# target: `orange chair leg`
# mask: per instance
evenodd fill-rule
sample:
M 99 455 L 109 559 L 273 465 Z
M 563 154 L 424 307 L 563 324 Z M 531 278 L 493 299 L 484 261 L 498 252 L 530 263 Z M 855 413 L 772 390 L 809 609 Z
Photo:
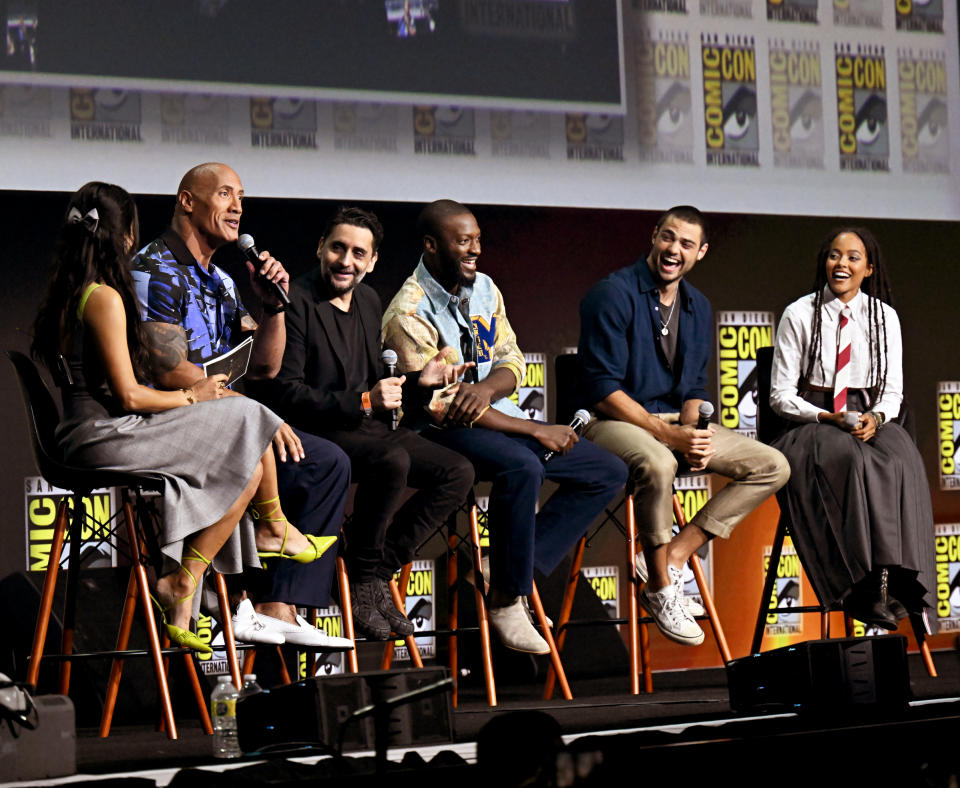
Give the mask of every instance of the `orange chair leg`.
M 284 685 L 288 685 L 292 683 L 292 679 L 287 666 L 283 651 L 280 645 L 276 645 L 276 649 L 279 660 L 280 667 L 281 681 Z
M 111 670 L 107 685 L 99 733 L 99 738 L 107 738 L 109 735 L 123 669 L 123 658 L 117 657 L 112 660 Z M 127 647 L 136 609 L 137 587 L 135 571 L 131 570 L 128 581 L 122 615 L 116 643 L 116 651 L 124 651 Z
M 556 644 L 558 652 L 562 652 L 566 638 L 566 626 L 571 615 L 576 589 L 579 579 L 586 542 L 586 536 L 582 536 L 578 542 L 573 555 L 559 614 L 556 623 L 556 628 L 559 633 L 556 638 Z M 551 661 L 548 669 L 544 689 L 543 698 L 548 701 L 553 695 L 556 682 L 556 672 Z
M 213 735 L 213 728 L 208 706 L 198 676 L 194 659 L 193 654 L 186 652 L 183 656 L 185 668 L 200 716 L 202 726 L 206 735 Z
M 480 631 L 482 655 L 488 702 L 490 706 L 497 706 L 496 692 L 493 669 L 491 641 L 489 623 L 483 591 L 484 582 L 482 578 L 480 544 L 477 506 L 475 504 L 470 507 L 469 519 L 475 583 L 475 596 L 478 620 Z
M 239 691 L 242 687 L 242 679 L 232 626 L 232 611 L 228 596 L 225 579 L 221 573 L 214 571 L 214 579 L 221 617 L 225 648 L 227 656 L 228 665 L 234 684 Z
M 719 652 L 724 663 L 730 662 L 732 658 L 717 612 L 714 602 L 707 583 L 699 557 L 695 553 L 689 561 L 694 575 L 715 636 Z M 676 520 L 680 529 L 686 526 L 686 520 L 679 497 L 675 492 L 673 499 L 673 507 Z
M 242 675 L 246 675 L 254 671 L 256 655 L 256 648 L 251 648 L 245 652 L 242 668 Z
M 359 672 L 351 600 L 349 585 L 345 562 L 339 555 L 336 560 L 337 572 L 341 603 L 341 612 L 344 624 L 344 630 L 347 638 L 354 642 L 354 650 L 345 652 L 347 668 L 350 673 L 355 673 Z
M 550 650 L 550 659 L 560 685 L 563 697 L 567 700 L 572 700 L 573 696 L 566 677 L 555 641 L 551 629 L 547 624 L 545 612 L 535 583 L 533 583 L 530 598 L 533 604 L 534 612 L 543 632 L 543 636 L 547 643 Z
M 405 611 L 405 603 L 406 591 L 412 569 L 412 563 L 408 563 L 402 566 L 399 584 L 392 579 L 389 584 L 393 601 L 398 610 Z M 413 664 L 419 668 L 424 667 L 414 636 L 409 636 L 405 639 Z M 394 650 L 394 642 L 390 641 L 385 644 L 381 666 L 381 670 L 388 670 L 392 665 Z
M 39 678 L 40 667 L 51 615 L 59 569 L 59 561 L 62 550 L 67 525 L 69 510 L 66 496 L 59 504 L 54 526 L 53 538 L 47 566 L 32 646 L 27 681 L 31 691 L 36 691 Z
M 448 628 L 451 633 L 448 639 L 448 662 L 453 685 L 451 694 L 453 707 L 456 708 L 458 703 L 458 652 L 457 648 L 458 602 L 457 584 L 458 580 L 458 565 L 457 538 L 456 534 L 451 533 L 448 538 L 447 566 L 448 570 Z

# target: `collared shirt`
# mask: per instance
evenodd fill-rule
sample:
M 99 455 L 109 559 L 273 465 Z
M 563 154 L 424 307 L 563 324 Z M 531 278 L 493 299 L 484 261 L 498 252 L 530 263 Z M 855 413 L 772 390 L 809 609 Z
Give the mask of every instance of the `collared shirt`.
M 815 293 L 811 293 L 789 305 L 783 313 L 777 332 L 771 380 L 770 404 L 775 412 L 794 421 L 815 422 L 822 409 L 804 400 L 798 393 L 812 341 Z M 886 326 L 887 371 L 885 388 L 882 398 L 870 407 L 891 419 L 899 415 L 903 392 L 901 328 L 894 308 L 859 291 L 850 302 L 851 351 L 849 389 L 868 389 L 877 384 L 876 370 L 869 367 L 869 340 L 870 334 L 869 305 L 881 306 Z M 821 310 L 821 344 L 820 363 L 815 363 L 806 383 L 813 386 L 832 388 L 834 381 L 840 312 L 844 305 L 825 285 Z M 874 351 L 875 356 L 883 353 L 882 340 Z
M 595 285 L 583 300 L 580 307 L 581 327 L 578 355 L 582 374 L 579 390 L 580 403 L 589 409 L 620 389 L 651 413 L 679 412 L 684 402 L 693 399 L 710 399 L 707 390 L 707 368 L 713 345 L 713 318 L 708 300 L 688 282 L 682 280 L 677 291 L 678 332 L 674 364 L 669 364 L 662 349 L 661 316 L 658 287 L 644 257 L 635 264 L 616 271 Z
M 177 233 L 169 228 L 163 235 L 142 249 L 133 261 L 132 276 L 143 320 L 180 325 L 185 331 L 188 348 L 187 357 L 190 362 L 199 364 L 228 351 L 241 340 L 241 321 L 247 314 L 231 277 L 211 263 L 207 271 L 197 262 Z
M 418 371 L 446 345 L 457 350 L 457 359 L 448 359 L 448 363 L 476 362 L 476 379 L 483 381 L 493 370 L 503 367 L 509 369 L 516 378 L 515 392 L 524 378 L 525 362 L 506 314 L 502 296 L 488 275 L 477 273 L 473 286 L 462 286 L 456 295 L 447 292 L 428 271 L 421 258 L 417 267 L 388 306 L 383 318 L 384 346 L 394 349 L 398 355 L 398 371 Z M 434 421 L 440 421 L 455 396 L 458 384 L 436 391 L 427 407 Z M 491 404 L 494 408 L 510 416 L 526 419 L 527 415 L 507 396 Z

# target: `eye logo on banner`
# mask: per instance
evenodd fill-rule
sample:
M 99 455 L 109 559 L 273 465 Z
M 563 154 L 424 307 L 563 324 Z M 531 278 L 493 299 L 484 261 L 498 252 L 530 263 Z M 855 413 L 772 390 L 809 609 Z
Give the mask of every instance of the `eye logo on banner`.
M 767 19 L 771 21 L 800 22 L 817 24 L 818 20 L 817 11 L 818 0 L 767 0 Z
M 260 97 L 250 99 L 251 145 L 257 148 L 280 149 L 317 149 L 317 114 L 315 101 L 297 99 Z
M 71 88 L 70 95 L 71 139 L 83 141 L 130 142 L 142 143 L 141 128 L 141 95 L 137 92 L 121 90 Z
M 619 618 L 619 573 L 617 565 L 608 565 L 610 566 L 582 567 L 582 576 L 594 591 L 603 605 L 605 610 L 610 618 Z
M 887 111 L 885 58 L 883 45 L 847 44 L 836 44 L 835 62 L 837 90 L 840 166 L 842 170 L 863 171 L 889 171 L 889 137 Z
M 161 139 L 163 143 L 186 144 L 229 145 L 229 106 L 227 97 L 207 94 L 162 94 L 160 98 Z
M 693 129 L 690 75 L 690 54 L 687 31 L 657 31 L 642 26 L 637 33 L 636 59 L 637 67 L 637 122 L 640 160 L 652 162 L 693 163 Z
M 770 42 L 769 61 L 771 100 L 771 116 L 775 167 L 819 169 L 824 168 L 824 149 L 821 68 L 819 43 L 814 41 L 797 41 L 788 45 L 780 40 Z
M 896 10 L 896 29 L 905 31 L 943 33 L 943 0 L 895 0 Z
M 843 26 L 869 28 L 882 28 L 882 3 L 877 0 L 833 0 L 833 14 L 834 24 Z
M 494 157 L 511 158 L 516 157 L 550 159 L 550 117 L 547 113 L 527 111 L 491 111 L 490 116 L 491 152 Z
M 960 490 L 960 470 L 958 466 L 957 450 L 960 439 L 960 380 L 938 383 L 938 397 L 939 453 L 938 461 L 941 490 Z
M 343 620 L 340 608 L 336 604 L 329 607 L 318 609 L 314 622 L 314 626 L 332 637 L 345 637 L 343 630 Z M 344 652 L 317 652 L 315 656 L 314 669 L 312 675 L 321 677 L 345 672 L 345 661 Z M 307 667 L 308 659 L 308 652 L 298 652 L 298 677 L 303 679 L 308 677 Z
M 748 20 L 753 18 L 752 0 L 699 0 L 699 8 L 701 16 L 727 17 Z
M 624 136 L 623 117 L 605 114 L 590 113 L 586 114 L 567 114 L 566 120 L 567 160 L 604 161 L 623 161 Z
M 940 633 L 960 632 L 960 524 L 935 524 L 936 603 L 937 617 Z
M 462 107 L 415 106 L 413 110 L 414 140 L 414 150 L 417 154 L 440 155 L 454 155 L 475 156 L 475 110 Z
M 415 628 L 415 633 L 435 630 L 435 616 L 436 610 L 434 584 L 435 572 L 435 562 L 431 560 L 415 560 L 412 564 L 410 577 L 407 586 L 405 601 L 405 613 Z M 422 658 L 432 658 L 436 656 L 436 639 L 434 635 L 418 636 L 414 635 L 418 649 Z M 405 661 L 410 659 L 409 650 L 404 640 L 395 641 L 394 660 Z
M 777 570 L 775 582 L 768 607 L 770 611 L 766 616 L 765 633 L 770 636 L 796 635 L 802 632 L 802 614 L 788 612 L 792 608 L 802 606 L 802 594 L 800 562 L 791 541 L 787 538 L 784 542 Z M 763 577 L 767 574 L 773 546 L 763 546 Z
M 333 104 L 333 119 L 334 149 L 339 150 L 353 150 L 369 152 L 398 152 L 399 111 L 397 105 L 351 102 L 339 102 Z
M 729 166 L 759 166 L 759 137 L 757 121 L 756 61 L 753 37 L 744 35 L 705 33 L 701 36 L 704 97 L 704 114 L 706 130 L 706 160 L 708 165 Z
M 734 312 L 726 311 L 717 314 L 719 402 L 719 421 L 721 425 L 752 438 L 756 438 L 757 420 L 757 373 L 756 366 L 757 348 L 772 346 L 774 320 L 772 312 Z
M 68 491 L 52 486 L 43 477 L 36 476 L 24 478 L 24 505 L 26 532 L 26 571 L 45 571 L 50 561 L 56 514 L 62 500 L 67 499 L 72 510 L 72 496 Z M 111 541 L 98 542 L 105 538 L 118 511 L 116 490 L 112 488 L 94 490 L 82 499 L 85 513 L 82 535 L 81 554 L 86 567 L 108 567 L 117 565 L 116 551 Z M 55 557 L 62 568 L 67 568 L 70 546 L 68 529 L 60 556 Z M 97 556 L 89 555 L 92 550 Z
M 18 137 L 27 139 L 51 137 L 52 93 L 51 88 L 22 85 L 0 85 L 0 137 Z
M 911 50 L 899 50 L 898 55 L 898 68 L 900 99 L 901 131 L 901 145 L 904 171 L 914 173 L 948 173 L 950 169 L 947 98 L 947 75 L 944 51 L 922 51 L 916 54 Z
M 547 385 L 546 380 L 545 357 L 544 353 L 524 353 L 524 357 L 526 366 L 523 379 L 517 392 L 510 397 L 531 419 L 545 421 L 547 420 Z

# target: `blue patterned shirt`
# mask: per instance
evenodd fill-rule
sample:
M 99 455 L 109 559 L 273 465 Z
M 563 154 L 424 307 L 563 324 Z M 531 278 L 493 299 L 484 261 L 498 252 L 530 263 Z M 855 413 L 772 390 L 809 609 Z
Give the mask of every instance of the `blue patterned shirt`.
M 184 328 L 188 347 L 187 360 L 198 365 L 229 350 L 242 340 L 241 321 L 247 314 L 231 277 L 212 263 L 207 271 L 197 262 L 180 237 L 171 228 L 139 252 L 132 264 L 132 274 L 143 320 L 174 324 Z

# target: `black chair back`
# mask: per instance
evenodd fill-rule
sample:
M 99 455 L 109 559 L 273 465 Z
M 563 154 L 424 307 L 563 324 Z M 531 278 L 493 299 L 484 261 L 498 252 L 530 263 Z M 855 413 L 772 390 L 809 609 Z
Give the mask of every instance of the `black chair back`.
M 34 459 L 40 473 L 47 481 L 56 486 L 69 489 L 71 481 L 64 472 L 61 453 L 55 439 L 55 431 L 60 419 L 59 409 L 33 361 L 23 353 L 16 351 L 9 351 L 7 355 L 14 367 L 24 403 Z
M 770 405 L 771 376 L 774 348 L 769 346 L 757 349 L 756 367 L 757 371 L 757 423 L 758 439 L 765 444 L 771 443 L 790 428 L 791 423 L 774 412 Z

